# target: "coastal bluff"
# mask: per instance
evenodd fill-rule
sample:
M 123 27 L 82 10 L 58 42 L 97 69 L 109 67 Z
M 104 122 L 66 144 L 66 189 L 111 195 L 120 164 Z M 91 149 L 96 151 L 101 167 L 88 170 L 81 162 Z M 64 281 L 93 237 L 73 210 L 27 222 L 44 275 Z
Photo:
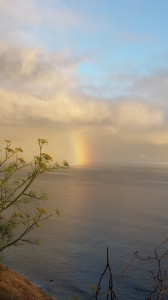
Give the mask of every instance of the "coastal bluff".
M 7 266 L 0 264 L 0 300 L 58 300 L 58 299 L 51 297 L 43 292 L 36 286 L 29 281 L 7 267 Z

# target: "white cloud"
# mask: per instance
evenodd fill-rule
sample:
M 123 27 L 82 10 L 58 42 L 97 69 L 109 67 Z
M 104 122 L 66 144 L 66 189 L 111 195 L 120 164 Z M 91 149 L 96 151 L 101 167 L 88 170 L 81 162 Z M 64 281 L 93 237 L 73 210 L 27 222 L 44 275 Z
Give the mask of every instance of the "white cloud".
M 43 3 L 39 0 L 28 0 L 30 1 L 15 0 L 15 4 L 12 0 L 1 0 L 0 5 L 0 12 L 6 21 L 7 24 L 15 24 L 15 26 L 26 25 L 34 26 L 39 25 L 44 25 L 45 22 L 52 24 L 71 26 L 81 24 L 82 20 L 82 17 L 72 11 L 68 7 L 64 5 L 60 5 L 60 1 L 56 1 L 52 3 L 47 2 L 47 6 L 44 1 Z
M 75 26 L 81 26 L 83 22 L 83 18 L 78 14 L 74 12 L 68 7 L 64 5 L 60 5 L 60 1 L 54 1 L 54 3 L 47 1 L 47 3 L 43 2 L 39 0 L 30 0 L 26 1 L 18 0 L 0 0 L 0 17 L 1 21 L 0 34 L 0 40 L 11 45 L 26 45 L 30 47 L 30 45 L 34 45 L 38 46 L 41 42 L 40 41 L 40 36 L 38 32 L 39 29 L 43 31 L 50 29 L 53 33 L 57 34 L 66 30 L 66 31 Z M 44 41 L 43 44 L 44 47 Z
M 0 46 L 0 85 L 2 88 L 6 88 L 10 90 L 26 92 L 32 95 L 39 95 L 39 97 L 43 96 L 44 97 L 49 95 L 54 92 L 54 94 L 64 90 L 66 86 L 66 90 L 70 89 L 74 83 L 73 77 L 75 74 L 76 69 L 79 64 L 79 62 L 83 60 L 83 58 L 72 58 L 63 52 L 48 54 L 42 51 L 16 48 L 11 48 L 7 46 Z
M 72 94 L 65 93 L 54 98 L 47 99 L 40 99 L 27 94 L 17 93 L 0 90 L 0 96 L 1 100 L 0 104 L 1 118 L 1 123 L 11 124 L 12 123 L 24 123 L 30 120 L 41 122 L 45 120 L 47 122 L 52 122 L 64 124 L 70 123 L 83 124 L 97 124 L 109 121 L 111 112 L 109 111 L 106 103 L 102 102 L 98 103 L 94 100 L 88 101 L 88 103 L 86 99 L 73 99 Z
M 5 46 L 0 46 L 0 95 L 1 101 L 0 106 L 2 117 L 1 122 L 15 123 L 26 121 L 30 119 L 42 121 L 43 120 L 50 122 L 58 122 L 67 124 L 68 122 L 88 125 L 99 124 L 103 126 L 112 126 L 112 128 L 121 131 L 126 128 L 134 130 L 135 128 L 139 128 L 143 130 L 147 128 L 160 127 L 164 122 L 164 115 L 162 109 L 156 105 L 153 107 L 150 103 L 135 99 L 123 99 L 115 102 L 106 100 L 102 97 L 100 98 L 88 96 L 81 92 L 79 86 L 80 86 L 76 74 L 77 69 L 80 63 L 85 58 L 73 58 L 68 56 L 67 53 L 54 53 L 48 54 L 41 51 L 16 48 Z

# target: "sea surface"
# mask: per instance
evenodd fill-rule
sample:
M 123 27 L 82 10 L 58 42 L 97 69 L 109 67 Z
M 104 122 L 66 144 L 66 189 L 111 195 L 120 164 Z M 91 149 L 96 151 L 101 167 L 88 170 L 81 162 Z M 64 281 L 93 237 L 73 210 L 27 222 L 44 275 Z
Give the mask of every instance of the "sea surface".
M 137 250 L 142 257 L 153 255 L 155 247 L 168 237 L 168 167 L 157 165 L 137 165 L 121 165 L 119 166 L 105 167 L 60 169 L 55 172 L 42 175 L 33 186 L 34 190 L 48 192 L 48 201 L 40 206 L 46 206 L 48 211 L 59 210 L 61 216 L 54 216 L 49 219 L 38 229 L 32 233 L 32 237 L 41 241 L 39 246 L 29 244 L 18 247 L 14 246 L 4 251 L 3 262 L 36 284 L 44 290 L 61 300 L 73 299 L 77 296 L 84 300 L 90 299 L 92 285 L 96 285 L 106 265 L 106 251 L 108 245 L 110 264 L 113 276 L 114 289 L 120 300 L 144 300 L 153 286 L 153 280 L 150 270 L 156 271 L 154 263 L 135 260 L 128 270 L 127 274 L 123 276 L 122 272 L 133 256 L 133 252 Z M 105 281 L 109 280 L 106 276 Z

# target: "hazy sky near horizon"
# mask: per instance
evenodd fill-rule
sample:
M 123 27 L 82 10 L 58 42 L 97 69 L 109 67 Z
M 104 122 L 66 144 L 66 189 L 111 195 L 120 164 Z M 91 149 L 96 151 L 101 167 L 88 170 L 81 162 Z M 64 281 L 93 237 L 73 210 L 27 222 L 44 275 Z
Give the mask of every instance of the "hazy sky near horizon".
M 36 139 L 40 137 L 48 139 L 49 143 L 47 151 L 58 161 L 66 158 L 72 165 L 88 164 L 94 162 L 137 161 L 168 161 L 168 20 L 167 16 L 168 6 L 167 0 L 66 0 L 0 0 L 0 107 L 1 114 L 0 123 L 1 139 L 0 143 L 2 148 L 4 139 L 12 140 L 14 144 L 22 146 L 25 150 L 25 155 L 30 155 L 37 150 Z

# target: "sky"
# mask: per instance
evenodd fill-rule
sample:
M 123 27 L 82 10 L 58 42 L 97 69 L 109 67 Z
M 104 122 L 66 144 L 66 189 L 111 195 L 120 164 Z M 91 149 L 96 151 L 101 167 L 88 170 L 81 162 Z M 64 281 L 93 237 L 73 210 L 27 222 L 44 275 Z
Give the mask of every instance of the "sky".
M 37 153 L 38 149 L 36 142 L 38 138 L 45 138 L 49 141 L 46 150 L 58 163 L 65 159 L 73 166 L 90 165 L 100 163 L 143 162 L 168 163 L 168 20 L 167 16 L 168 6 L 168 0 L 58 0 L 0 0 L 0 110 L 1 114 L 0 123 L 0 149 L 4 148 L 4 139 L 11 140 L 14 146 L 21 146 L 24 150 L 26 159 Z

